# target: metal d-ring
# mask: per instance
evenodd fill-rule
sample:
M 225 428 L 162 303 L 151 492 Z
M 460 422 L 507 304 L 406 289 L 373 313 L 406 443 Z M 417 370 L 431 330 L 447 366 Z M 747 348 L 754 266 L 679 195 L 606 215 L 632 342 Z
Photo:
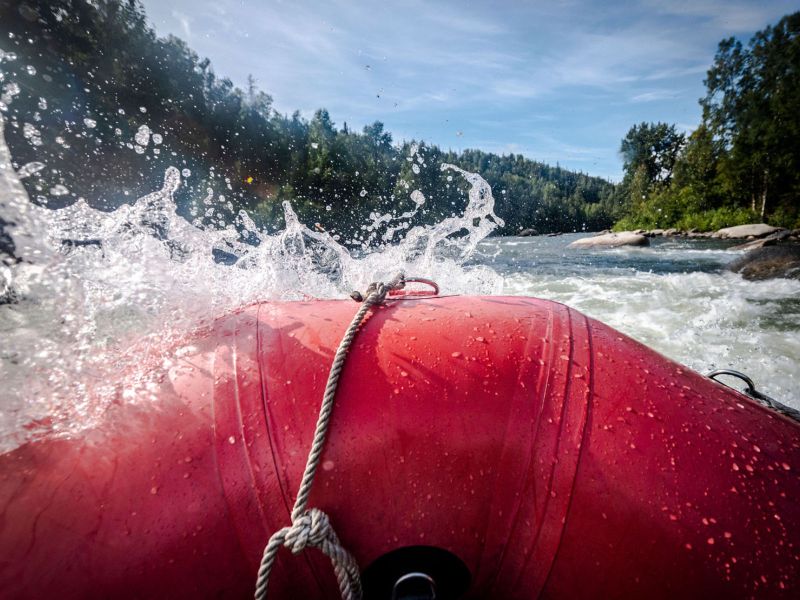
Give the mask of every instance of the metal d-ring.
M 440 289 L 438 284 L 434 281 L 430 279 L 419 277 L 405 277 L 405 283 L 421 283 L 430 286 L 433 290 L 433 295 L 439 295 Z
M 708 373 L 706 376 L 717 381 L 717 376 L 722 375 L 730 375 L 744 381 L 748 388 L 747 391 L 748 395 L 755 397 L 759 394 L 752 379 L 744 373 L 730 369 L 719 369 Z M 719 382 L 725 385 L 724 382 Z
M 780 413 L 790 417 L 797 421 L 800 421 L 800 411 L 785 405 L 778 401 L 757 390 L 753 381 L 750 377 L 743 373 L 732 369 L 718 369 L 707 374 L 708 377 L 728 387 L 732 387 L 716 378 L 721 375 L 726 375 L 738 378 L 745 383 L 747 387 L 746 394 L 755 399 L 765 406 Z

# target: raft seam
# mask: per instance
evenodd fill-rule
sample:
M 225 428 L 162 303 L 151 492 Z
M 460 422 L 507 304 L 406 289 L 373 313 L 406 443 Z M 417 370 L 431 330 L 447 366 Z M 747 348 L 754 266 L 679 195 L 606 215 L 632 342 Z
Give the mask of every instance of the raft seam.
M 538 531 L 532 547 L 534 552 L 539 545 L 546 525 L 548 521 L 548 516 L 553 517 L 550 513 L 551 502 L 556 472 L 559 466 L 559 458 L 562 445 L 569 395 L 571 391 L 575 344 L 573 332 L 573 322 L 571 312 L 566 306 L 567 328 L 569 335 L 569 357 L 567 369 L 565 373 L 565 381 L 562 398 L 562 406 L 559 421 L 558 434 L 556 438 L 556 446 L 552 458 L 553 462 L 549 473 L 542 524 Z M 548 565 L 548 575 L 554 562 L 557 551 L 554 551 Z M 537 591 L 537 597 L 541 595 L 544 585 L 544 581 Z
M 248 439 L 244 422 L 242 408 L 242 397 L 240 393 L 239 360 L 238 344 L 239 340 L 239 330 L 238 327 L 234 334 L 234 352 L 233 359 L 235 382 L 234 390 L 236 403 L 236 410 L 240 436 L 243 443 L 243 451 L 248 473 L 250 477 L 251 490 L 254 497 L 257 511 L 260 516 L 266 532 L 268 532 L 266 520 L 266 514 L 262 505 L 252 460 L 248 444 Z M 256 349 L 258 342 L 258 324 L 257 326 L 258 310 L 256 313 Z
M 542 400 L 534 410 L 533 420 L 537 425 L 536 430 L 530 433 L 527 455 L 527 465 L 524 471 L 524 478 L 520 492 L 524 491 L 525 485 L 530 478 L 530 474 L 534 460 L 534 455 L 544 403 Z M 503 546 L 502 552 L 497 564 L 497 569 L 488 586 L 488 590 L 495 590 L 497 581 L 504 567 L 508 553 L 508 544 Z M 509 532 L 516 531 L 524 499 L 521 492 L 514 508 Z M 533 403 L 537 401 L 536 392 L 541 389 L 542 393 L 540 400 L 544 398 L 550 382 L 550 370 L 547 369 L 544 383 L 536 386 L 531 394 Z M 529 355 L 528 351 L 534 344 L 532 333 L 534 329 L 534 324 L 531 320 L 528 330 L 528 339 L 523 350 L 523 356 Z M 552 336 L 553 316 L 552 310 L 548 310 L 548 316 L 546 332 L 546 339 L 550 340 Z M 553 353 L 553 344 L 544 343 L 540 340 L 535 340 L 544 346 L 549 346 L 551 360 Z M 517 381 L 521 381 L 522 371 L 521 368 Z M 541 382 L 541 372 L 537 379 Z
M 270 449 L 275 475 L 287 515 L 291 514 L 291 506 L 280 472 L 274 444 L 268 405 L 269 395 L 266 388 L 266 382 L 265 371 L 263 363 L 267 358 L 261 351 L 263 337 L 261 330 L 261 321 L 260 314 L 263 305 L 259 304 L 257 314 L 256 339 L 256 345 L 257 359 L 262 406 L 264 413 L 264 422 Z
M 592 332 L 588 318 L 582 314 L 587 334 L 589 365 L 589 375 L 588 396 L 585 405 L 583 430 L 581 434 L 581 444 L 573 478 L 570 487 L 569 497 L 555 552 L 540 592 L 546 589 L 558 557 L 569 518 L 578 478 L 578 473 L 582 461 L 585 456 L 589 432 L 591 428 L 591 420 L 592 414 L 591 405 L 594 398 L 594 389 L 595 373 L 594 368 L 595 356 Z
M 246 552 L 238 529 L 234 511 L 228 496 L 220 462 L 220 452 L 218 422 L 219 413 L 218 408 L 217 387 L 213 382 L 216 378 L 215 375 L 216 371 L 218 347 L 214 352 L 211 366 L 212 380 L 212 392 L 211 396 L 213 420 L 212 423 L 212 437 L 214 448 L 213 454 L 215 470 L 220 490 L 227 512 L 228 521 L 231 523 L 233 529 L 236 533 L 237 544 L 244 563 L 248 563 L 248 556 Z
M 262 356 L 261 349 L 262 336 L 260 315 L 263 304 L 259 304 L 256 316 L 257 321 L 256 330 L 256 352 L 264 420 L 276 481 L 281 494 L 288 519 L 291 519 L 291 508 L 292 502 L 289 498 L 279 467 L 278 459 L 273 441 L 273 432 L 268 407 L 268 401 L 269 395 L 266 388 L 266 378 L 264 374 L 264 366 L 261 359 L 266 360 L 266 352 Z M 321 575 L 316 569 L 310 556 L 304 552 L 304 559 L 307 566 L 317 584 L 318 590 L 323 594 L 325 587 Z M 277 556 L 276 561 L 283 561 L 281 557 Z M 260 556 L 257 563 L 260 564 Z

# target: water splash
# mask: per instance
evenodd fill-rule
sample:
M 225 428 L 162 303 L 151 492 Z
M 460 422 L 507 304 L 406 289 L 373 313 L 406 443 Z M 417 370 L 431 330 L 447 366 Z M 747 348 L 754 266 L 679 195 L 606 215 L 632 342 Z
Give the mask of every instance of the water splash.
M 409 192 L 415 208 L 399 215 L 376 215 L 370 227 L 379 243 L 352 253 L 328 233 L 304 226 L 288 202 L 284 202 L 285 229 L 272 235 L 260 230 L 246 212 L 240 212 L 230 224 L 206 225 L 201 217 L 190 222 L 179 216 L 174 196 L 182 183 L 182 173 L 173 166 L 166 170 L 162 188 L 112 212 L 97 211 L 81 198 L 66 208 L 51 211 L 32 204 L 19 180 L 35 175 L 44 165 L 28 164 L 15 171 L 2 135 L 3 120 L 0 114 L 0 210 L 11 243 L 2 276 L 6 304 L 0 304 L 0 375 L 5 383 L 0 395 L 0 443 L 18 443 L 20 438 L 42 432 L 70 434 L 92 424 L 112 401 L 150 397 L 146 394 L 123 393 L 118 387 L 120 371 L 135 370 L 142 357 L 129 355 L 131 346 L 156 354 L 189 331 L 226 312 L 259 300 L 345 297 L 354 289 L 364 289 L 371 281 L 389 278 L 399 270 L 437 280 L 447 293 L 497 293 L 501 277 L 485 266 L 464 266 L 479 242 L 503 222 L 494 213 L 494 201 L 488 184 L 478 176 L 447 164 L 441 167 L 462 175 L 470 185 L 465 213 L 428 227 L 409 225 L 425 199 L 417 189 Z M 159 373 L 142 373 L 138 380 L 143 387 Z M 228 265 L 214 259 L 220 252 L 229 257 Z M 203 203 L 212 204 L 213 190 Z

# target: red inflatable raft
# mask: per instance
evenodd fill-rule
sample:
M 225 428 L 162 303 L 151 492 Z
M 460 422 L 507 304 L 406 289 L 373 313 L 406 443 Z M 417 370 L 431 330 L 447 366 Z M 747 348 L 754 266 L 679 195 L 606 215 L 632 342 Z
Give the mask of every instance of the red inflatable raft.
M 470 598 L 797 598 L 800 575 L 800 426 L 717 383 L 677 365 L 627 337 L 560 304 L 535 299 L 442 297 L 395 302 L 374 309 L 357 335 L 340 382 L 328 440 L 309 504 L 327 512 L 342 541 L 366 570 L 365 583 L 376 597 L 391 557 L 405 550 L 424 563 L 427 552 L 450 558 L 463 569 L 445 566 Z M 0 592 L 3 598 L 251 598 L 263 546 L 274 531 L 286 525 L 304 466 L 332 356 L 357 307 L 351 300 L 257 304 L 220 320 L 181 352 L 158 389 L 114 406 L 101 424 L 76 439 L 45 438 L 31 441 L 0 457 Z M 328 559 L 312 549 L 296 557 L 283 549 L 272 572 L 270 598 L 333 598 L 339 595 Z

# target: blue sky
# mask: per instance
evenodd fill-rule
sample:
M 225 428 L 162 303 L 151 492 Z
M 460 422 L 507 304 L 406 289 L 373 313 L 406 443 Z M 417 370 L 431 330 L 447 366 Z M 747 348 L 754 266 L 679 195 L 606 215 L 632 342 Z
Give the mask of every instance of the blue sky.
M 309 118 L 317 108 L 326 107 L 337 124 L 357 128 L 380 119 L 396 139 L 423 139 L 447 149 L 478 148 L 499 153 L 518 152 L 529 158 L 619 180 L 622 166 L 618 151 L 620 141 L 632 124 L 642 121 L 667 121 L 688 132 L 699 123 L 703 80 L 720 40 L 731 35 L 745 39 L 798 7 L 796 3 L 782 0 L 642 0 L 626 2 L 579 0 L 483 1 L 363 0 L 143 0 L 148 16 L 160 35 L 172 33 L 186 40 L 200 55 L 210 58 L 217 74 L 230 77 L 240 87 L 252 73 L 261 88 L 272 95 L 277 111 L 290 113 L 297 109 Z

